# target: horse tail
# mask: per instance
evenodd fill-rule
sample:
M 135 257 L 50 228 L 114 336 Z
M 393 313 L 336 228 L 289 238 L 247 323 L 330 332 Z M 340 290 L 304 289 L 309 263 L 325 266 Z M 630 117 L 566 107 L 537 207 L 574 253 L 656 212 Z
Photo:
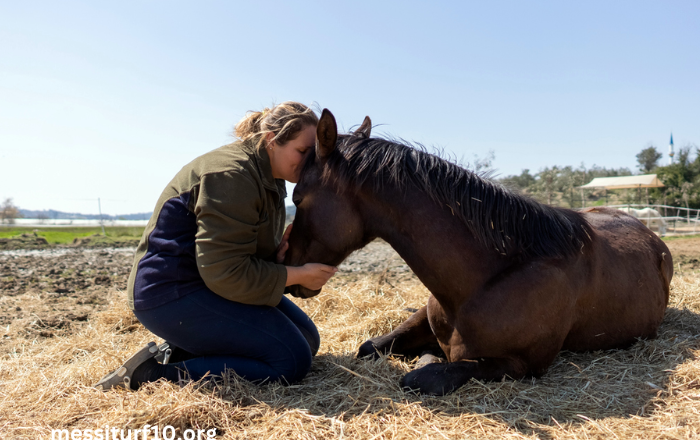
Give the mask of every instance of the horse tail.
M 670 294 L 670 285 L 674 270 L 673 267 L 673 259 L 671 254 L 667 247 L 664 245 L 665 251 L 661 253 L 660 257 L 659 266 L 660 272 L 663 282 L 663 286 L 665 295 L 666 305 L 668 305 Z

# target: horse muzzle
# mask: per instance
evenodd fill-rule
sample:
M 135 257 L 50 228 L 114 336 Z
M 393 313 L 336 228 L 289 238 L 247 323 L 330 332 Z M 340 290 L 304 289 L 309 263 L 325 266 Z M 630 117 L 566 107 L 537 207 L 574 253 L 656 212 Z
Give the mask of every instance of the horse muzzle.
M 286 291 L 295 297 L 300 298 L 310 298 L 319 294 L 322 289 L 315 290 L 311 290 L 299 285 L 288 286 Z

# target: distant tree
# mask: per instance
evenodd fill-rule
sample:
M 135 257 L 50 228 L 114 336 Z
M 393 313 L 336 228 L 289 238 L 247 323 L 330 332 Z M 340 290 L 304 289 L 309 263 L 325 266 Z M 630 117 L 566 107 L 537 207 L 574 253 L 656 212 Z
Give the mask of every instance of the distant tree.
M 665 200 L 667 204 L 677 206 L 684 206 L 688 208 L 700 208 L 700 157 L 697 146 L 692 144 L 688 144 L 678 150 L 676 158 L 672 164 L 658 167 L 655 171 L 659 178 L 664 184 L 666 188 L 660 189 L 654 189 L 649 192 L 652 197 L 658 200 Z
M 676 160 L 670 165 L 662 167 L 658 167 L 657 173 L 667 187 L 672 188 L 676 188 L 680 191 L 683 182 L 692 182 L 700 171 L 700 156 L 696 156 L 694 160 L 690 160 L 693 153 L 694 146 L 688 145 L 679 149 L 676 155 Z
M 490 175 L 493 171 L 493 162 L 495 159 L 495 154 L 493 150 L 489 150 L 486 156 L 482 158 L 475 154 L 474 155 L 474 160 L 472 164 L 467 164 L 467 168 L 480 175 Z
M 542 201 L 546 201 L 547 204 L 552 205 L 553 197 L 555 192 L 561 192 L 561 189 L 558 184 L 559 183 L 557 178 L 560 173 L 560 168 L 556 166 L 551 168 L 547 167 L 540 171 L 537 176 L 538 178 L 535 184 L 534 193 L 537 197 L 538 195 Z
M 644 149 L 638 154 L 636 156 L 639 165 L 638 166 L 641 172 L 645 174 L 649 173 L 658 166 L 658 160 L 662 157 L 662 153 L 658 152 L 656 148 L 652 144 L 650 146 Z
M 505 177 L 501 179 L 501 183 L 502 183 L 508 187 L 514 188 L 518 188 L 523 190 L 534 184 L 536 179 L 535 176 L 531 175 L 528 169 L 523 169 L 520 175 L 514 175 Z
M 15 224 L 15 219 L 21 217 L 21 215 L 18 208 L 13 205 L 13 198 L 6 198 L 0 207 L 0 223 Z
M 582 164 L 577 168 L 556 166 L 543 168 L 535 175 L 530 174 L 529 170 L 523 170 L 520 175 L 512 175 L 500 179 L 501 183 L 508 187 L 520 189 L 541 202 L 549 204 L 574 208 L 582 207 L 586 204 L 596 202 L 605 196 L 605 190 L 586 190 L 583 194 L 579 187 L 589 182 L 596 177 L 606 177 L 632 175 L 628 168 L 610 169 L 594 165 L 588 169 Z
M 592 167 L 586 170 L 586 176 L 589 181 L 596 177 L 606 177 L 629 176 L 633 174 L 629 169 L 625 167 L 617 168 L 607 168 L 598 166 L 594 164 Z

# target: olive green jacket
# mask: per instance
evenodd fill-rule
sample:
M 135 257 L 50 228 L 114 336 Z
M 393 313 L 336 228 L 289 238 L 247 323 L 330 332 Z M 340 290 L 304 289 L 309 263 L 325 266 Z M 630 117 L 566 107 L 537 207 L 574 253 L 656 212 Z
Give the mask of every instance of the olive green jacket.
M 129 305 L 133 309 L 148 309 L 176 299 L 202 288 L 202 283 L 213 292 L 227 299 L 247 304 L 277 306 L 284 292 L 287 275 L 285 266 L 274 263 L 275 251 L 281 240 L 285 218 L 285 181 L 273 178 L 269 156 L 265 150 L 258 151 L 251 143 L 238 141 L 204 154 L 182 168 L 163 191 L 137 249 L 128 284 Z

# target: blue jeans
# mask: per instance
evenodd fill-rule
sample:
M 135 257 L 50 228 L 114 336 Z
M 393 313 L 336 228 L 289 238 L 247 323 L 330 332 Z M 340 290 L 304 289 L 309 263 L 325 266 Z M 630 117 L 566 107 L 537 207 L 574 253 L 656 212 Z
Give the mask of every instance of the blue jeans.
M 320 337 L 315 325 L 307 315 L 285 296 L 276 307 L 248 305 L 228 300 L 204 287 L 181 298 L 151 309 L 134 311 L 137 318 L 152 333 L 198 357 L 171 365 L 182 370 L 186 370 L 192 379 L 197 380 L 208 374 L 222 375 L 226 369 L 232 369 L 240 376 L 252 382 L 273 381 L 283 381 L 291 383 L 301 380 L 309 371 L 312 359 L 320 346 Z

